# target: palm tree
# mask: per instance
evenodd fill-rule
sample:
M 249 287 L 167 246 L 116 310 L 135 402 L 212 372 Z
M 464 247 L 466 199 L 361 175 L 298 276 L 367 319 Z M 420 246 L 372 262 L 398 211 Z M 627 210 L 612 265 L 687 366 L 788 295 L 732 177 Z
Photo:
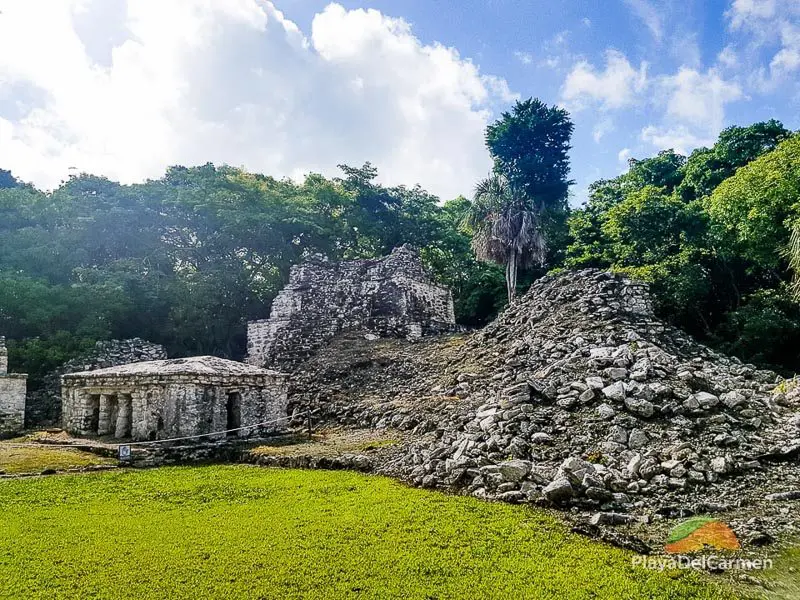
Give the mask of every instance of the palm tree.
M 789 243 L 785 249 L 784 253 L 788 259 L 789 263 L 789 267 L 792 272 L 792 276 L 791 293 L 796 301 L 800 301 L 800 221 L 796 221 L 792 227 Z
M 527 267 L 537 264 L 543 264 L 546 254 L 546 242 L 542 231 L 541 212 L 525 195 L 513 189 L 505 177 L 496 173 L 478 183 L 475 190 L 474 199 L 464 221 L 473 231 L 472 247 L 478 259 L 504 264 L 509 304 L 513 301 L 516 295 L 517 272 L 520 267 Z

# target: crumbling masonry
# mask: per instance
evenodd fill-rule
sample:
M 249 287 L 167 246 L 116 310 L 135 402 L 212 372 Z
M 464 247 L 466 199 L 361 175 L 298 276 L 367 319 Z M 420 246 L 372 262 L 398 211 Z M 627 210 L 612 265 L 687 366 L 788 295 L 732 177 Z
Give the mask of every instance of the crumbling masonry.
M 4 337 L 0 337 L 0 436 L 14 434 L 24 429 L 24 420 L 26 396 L 26 386 L 27 374 L 8 374 L 8 357 Z
M 63 427 L 75 435 L 112 435 L 117 438 L 131 438 L 135 440 L 152 440 L 204 434 L 254 426 L 270 421 L 276 421 L 286 416 L 288 387 L 285 374 L 211 356 L 141 362 L 103 369 L 67 374 L 62 377 Z M 260 434 L 285 427 L 285 422 L 276 422 L 266 426 L 231 433 L 235 437 Z
M 250 322 L 248 326 L 248 363 L 261 366 L 274 365 L 291 365 L 302 361 L 339 332 L 354 329 L 365 329 L 380 337 L 402 337 L 411 339 L 454 330 L 455 323 L 452 293 L 446 288 L 435 284 L 427 274 L 417 253 L 407 245 L 396 248 L 389 256 L 380 259 L 358 260 L 337 263 L 318 256 L 292 268 L 288 285 L 275 297 L 269 319 Z

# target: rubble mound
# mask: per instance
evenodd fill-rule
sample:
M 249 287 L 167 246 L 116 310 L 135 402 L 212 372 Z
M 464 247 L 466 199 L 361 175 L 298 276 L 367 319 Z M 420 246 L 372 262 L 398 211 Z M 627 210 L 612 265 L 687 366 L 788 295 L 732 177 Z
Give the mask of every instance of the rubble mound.
M 445 488 L 487 498 L 553 504 L 591 512 L 599 525 L 631 522 L 656 516 L 678 516 L 721 511 L 782 499 L 774 493 L 800 493 L 800 469 L 788 461 L 800 453 L 800 422 L 789 383 L 776 374 L 715 352 L 653 316 L 647 286 L 598 270 L 585 270 L 544 277 L 486 328 L 467 337 L 461 344 L 432 344 L 403 352 L 404 369 L 395 364 L 369 377 L 370 402 L 365 402 L 362 381 L 346 366 L 338 365 L 339 378 L 320 376 L 320 363 L 305 375 L 301 397 L 315 387 L 315 399 L 359 426 L 406 428 L 415 434 L 412 441 L 379 469 L 419 486 Z M 391 372 L 404 374 L 403 380 L 392 381 Z

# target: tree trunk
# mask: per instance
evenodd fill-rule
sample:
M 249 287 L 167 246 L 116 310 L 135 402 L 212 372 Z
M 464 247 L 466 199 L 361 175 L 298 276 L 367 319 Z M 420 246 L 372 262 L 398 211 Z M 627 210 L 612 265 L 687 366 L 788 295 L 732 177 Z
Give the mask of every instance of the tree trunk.
M 506 264 L 506 279 L 508 299 L 508 303 L 511 304 L 514 300 L 516 296 L 517 268 L 517 255 L 516 251 L 512 251 L 508 257 Z

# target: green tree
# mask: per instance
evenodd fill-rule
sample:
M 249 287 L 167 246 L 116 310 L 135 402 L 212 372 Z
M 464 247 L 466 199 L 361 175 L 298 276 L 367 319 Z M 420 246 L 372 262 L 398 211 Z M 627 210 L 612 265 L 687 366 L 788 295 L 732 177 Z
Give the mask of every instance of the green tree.
M 530 211 L 539 212 L 537 220 L 542 230 L 542 237 L 547 243 L 546 263 L 552 266 L 561 264 L 567 241 L 568 193 L 573 181 L 569 179 L 570 164 L 569 159 L 570 141 L 574 128 L 567 111 L 556 106 L 548 106 L 536 98 L 516 102 L 510 112 L 504 112 L 498 120 L 486 128 L 486 143 L 492 157 L 494 174 L 503 176 L 515 193 L 525 198 Z
M 686 157 L 676 153 L 672 149 L 660 151 L 657 156 L 644 159 L 629 159 L 629 171 L 623 178 L 623 183 L 630 189 L 640 189 L 646 186 L 653 186 L 664 189 L 667 193 L 671 193 L 675 188 L 681 184 L 683 177 L 682 169 L 686 162 Z
M 558 107 L 550 107 L 537 99 L 516 102 L 511 112 L 504 112 L 496 122 L 488 126 L 486 132 L 486 143 L 493 159 L 495 173 L 504 175 L 509 185 L 529 199 L 536 209 L 562 209 L 566 207 L 569 186 L 573 183 L 568 177 L 570 168 L 568 153 L 574 127 L 567 111 Z
M 746 127 L 732 126 L 723 130 L 713 148 L 701 148 L 694 151 L 683 168 L 683 180 L 677 190 L 683 199 L 688 201 L 705 197 L 711 194 L 720 183 L 735 174 L 736 170 L 777 147 L 780 142 L 790 137 L 791 133 L 779 121 L 769 120 Z
M 477 260 L 471 248 L 472 237 L 469 229 L 463 226 L 464 215 L 470 210 L 471 202 L 462 196 L 445 202 L 436 214 L 440 224 L 437 237 L 432 242 L 421 248 L 421 258 L 439 282 L 451 289 L 453 293 L 455 314 L 457 322 L 472 326 L 481 326 L 497 314 L 504 304 L 506 286 L 502 269 L 498 265 Z
M 473 202 L 468 210 L 466 222 L 473 232 L 473 249 L 479 259 L 496 262 L 505 265 L 505 276 L 508 301 L 512 302 L 516 294 L 518 268 L 544 262 L 546 249 L 540 220 L 541 214 L 530 202 L 524 193 L 515 189 L 502 175 L 493 175 L 477 184 Z
M 712 231 L 717 235 L 719 252 L 741 255 L 756 268 L 772 271 L 778 280 L 786 264 L 785 252 L 790 240 L 790 233 L 800 215 L 800 136 L 795 136 L 779 144 L 777 148 L 739 169 L 736 174 L 721 183 L 703 203 L 711 219 Z
M 602 228 L 604 233 L 611 242 L 616 265 L 625 266 L 638 266 L 659 263 L 672 256 L 679 254 L 688 243 L 692 243 L 703 233 L 703 221 L 697 210 L 652 184 L 631 193 L 622 201 L 610 208 Z

